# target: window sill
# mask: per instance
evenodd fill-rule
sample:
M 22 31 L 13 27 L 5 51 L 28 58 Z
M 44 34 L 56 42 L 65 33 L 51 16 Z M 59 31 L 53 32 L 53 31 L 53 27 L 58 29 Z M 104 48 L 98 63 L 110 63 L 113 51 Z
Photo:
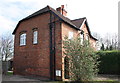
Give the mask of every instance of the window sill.
M 25 46 L 27 45 L 18 45 L 21 47 Z

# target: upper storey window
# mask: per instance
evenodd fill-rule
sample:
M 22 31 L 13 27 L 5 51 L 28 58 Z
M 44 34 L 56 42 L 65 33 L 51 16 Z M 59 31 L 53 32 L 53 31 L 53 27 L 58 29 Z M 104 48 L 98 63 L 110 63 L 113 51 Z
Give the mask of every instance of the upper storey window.
M 84 36 L 83 34 L 80 34 L 80 38 L 81 44 L 83 44 Z
M 89 41 L 89 37 L 87 33 L 86 38 L 86 40 Z
M 26 33 L 22 33 L 20 36 L 20 46 L 26 45 Z
M 36 29 L 33 33 L 33 44 L 37 44 L 38 42 L 38 31 Z
M 69 32 L 69 34 L 68 39 L 72 39 L 73 37 L 73 32 Z

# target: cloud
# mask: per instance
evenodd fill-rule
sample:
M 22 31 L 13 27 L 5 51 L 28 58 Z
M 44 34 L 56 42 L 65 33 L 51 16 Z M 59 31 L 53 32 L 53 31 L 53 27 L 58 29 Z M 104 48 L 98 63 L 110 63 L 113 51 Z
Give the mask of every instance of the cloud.
M 25 17 L 29 15 L 33 10 L 32 7 L 30 10 L 30 6 L 31 8 L 32 6 L 31 7 L 32 3 L 25 5 L 27 2 L 25 2 L 25 0 L 2 0 L 0 4 L 0 21 L 1 19 L 0 26 L 1 24 L 0 28 L 1 30 L 0 31 L 0 35 L 4 33 L 5 32 L 11 31 L 12 32 L 17 24 L 19 20 L 20 20 Z M 24 2 L 20 2 L 20 1 L 24 1 Z
M 0 34 L 10 30 L 11 31 L 13 31 L 18 22 L 18 21 L 35 12 L 48 5 L 49 5 L 54 8 L 56 8 L 61 5 L 65 5 L 67 4 L 68 17 L 72 19 L 80 18 L 85 16 L 86 17 L 87 17 L 89 25 L 90 25 L 91 31 L 93 31 L 103 33 L 103 32 L 106 33 L 107 31 L 112 32 L 113 30 L 113 26 L 115 31 L 117 28 L 117 22 L 116 24 L 117 15 L 115 14 L 117 10 L 117 1 L 111 0 L 112 1 L 106 0 L 107 1 L 101 0 L 102 1 L 90 0 L 92 1 L 86 0 L 82 1 L 66 0 L 33 0 L 1 0 L 0 5 L 0 21 L 1 19 L 0 26 Z
M 12 31 L 13 31 L 19 20 L 20 20 L 33 13 L 36 11 L 37 11 L 44 7 L 48 5 L 52 6 L 54 8 L 59 6 L 57 5 L 60 5 L 64 3 L 66 3 L 67 0 L 66 1 L 62 1 L 58 2 L 57 0 L 48 1 L 50 0 L 2 0 L 0 3 L 0 21 L 1 19 L 0 26 L 1 24 L 0 29 L 1 29 L 0 31 L 0 35 L 5 32 Z M 55 4 L 56 3 L 58 4 Z
M 12 31 L 10 30 L 14 29 L 15 22 L 7 19 L 8 18 L 6 18 L 2 16 L 0 16 L 0 21 L 1 19 L 0 23 L 1 27 L 0 25 L 0 35 L 1 35 L 5 32 Z

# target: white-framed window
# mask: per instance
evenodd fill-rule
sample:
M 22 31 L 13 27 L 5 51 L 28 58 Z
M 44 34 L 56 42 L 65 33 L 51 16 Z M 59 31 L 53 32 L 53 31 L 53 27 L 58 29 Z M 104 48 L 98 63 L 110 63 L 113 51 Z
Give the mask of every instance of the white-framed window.
M 89 37 L 87 33 L 86 38 L 86 40 L 89 41 Z
M 83 34 L 80 34 L 80 43 L 83 44 L 84 36 Z
M 33 34 L 33 44 L 37 44 L 38 42 L 38 31 L 34 31 Z
M 56 76 L 61 76 L 61 70 L 56 70 Z
M 69 32 L 68 39 L 72 39 L 73 37 L 73 32 Z
M 93 47 L 96 47 L 96 43 L 93 42 Z
M 26 45 L 26 33 L 24 33 L 20 35 L 20 46 Z

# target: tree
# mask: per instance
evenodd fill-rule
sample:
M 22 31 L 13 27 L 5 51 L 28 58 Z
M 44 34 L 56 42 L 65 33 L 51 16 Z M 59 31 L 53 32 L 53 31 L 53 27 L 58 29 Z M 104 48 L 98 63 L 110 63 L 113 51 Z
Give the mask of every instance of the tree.
M 109 50 L 113 50 L 113 46 L 111 45 L 110 44 Z
M 99 33 L 95 33 L 94 31 L 93 35 L 96 39 L 97 38 L 99 43 L 99 47 L 102 47 L 103 45 L 101 44 L 105 44 L 104 45 L 104 49 L 109 50 L 110 50 L 112 46 L 112 50 L 117 50 L 119 48 L 118 44 L 119 46 L 118 41 L 118 37 L 120 41 L 120 38 L 119 38 L 117 33 L 108 33 L 103 35 L 105 36 L 101 36 Z
M 115 33 L 112 38 L 112 45 L 113 49 L 117 50 L 118 48 L 118 40 L 119 42 L 118 38 L 118 34 L 116 33 Z
M 104 44 L 102 42 L 101 50 L 105 51 L 104 50 Z
M 109 50 L 109 46 L 107 46 L 105 50 Z
M 83 43 L 81 46 L 80 39 L 81 38 L 78 38 L 70 40 L 69 40 L 66 36 L 64 41 L 63 42 L 64 47 L 63 45 L 63 47 L 65 51 L 64 52 L 65 56 L 69 58 L 68 61 L 69 59 L 69 67 L 67 67 L 67 71 L 68 70 L 70 75 L 69 76 L 71 80 L 82 81 L 87 81 L 91 80 L 97 75 L 98 69 L 97 67 L 99 63 L 97 60 L 99 58 L 95 53 L 91 46 L 89 45 L 88 41 L 83 40 L 85 41 Z
M 3 71 L 5 75 L 7 71 L 7 59 L 13 56 L 13 37 L 10 35 L 5 34 L 5 36 L 4 34 L 1 38 L 0 36 L 0 49 L 1 61 L 5 61 L 2 63 L 4 63 L 3 67 L 4 66 L 3 68 L 5 69 Z
M 118 36 L 118 50 L 120 50 L 120 33 Z
M 116 33 L 107 33 L 104 38 L 104 45 L 106 45 L 106 50 L 110 50 L 112 46 L 112 50 L 117 50 L 118 48 L 118 34 Z

